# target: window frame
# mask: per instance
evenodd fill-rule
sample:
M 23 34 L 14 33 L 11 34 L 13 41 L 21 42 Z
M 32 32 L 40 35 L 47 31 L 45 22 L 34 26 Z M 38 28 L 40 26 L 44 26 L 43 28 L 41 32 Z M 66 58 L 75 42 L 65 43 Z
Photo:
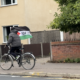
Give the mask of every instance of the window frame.
M 8 25 L 6 26 L 2 26 L 3 33 L 3 43 L 6 43 L 7 43 L 7 41 L 5 42 L 4 37 L 4 29 L 3 28 L 9 26 L 13 26 L 14 27 L 19 25 Z
M 13 0 L 11 0 L 11 4 L 3 4 L 1 3 L 1 7 L 9 6 L 13 5 L 17 5 L 17 0 L 15 0 L 15 3 L 13 3 Z M 1 2 L 1 0 L 0 1 Z

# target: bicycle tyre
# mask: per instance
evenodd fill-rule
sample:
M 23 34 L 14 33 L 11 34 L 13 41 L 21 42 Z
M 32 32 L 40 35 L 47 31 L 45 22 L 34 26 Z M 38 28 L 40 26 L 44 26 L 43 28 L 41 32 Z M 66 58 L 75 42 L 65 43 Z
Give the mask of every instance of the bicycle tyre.
M 35 64 L 35 59 L 34 55 L 29 52 L 25 53 L 22 55 L 22 66 L 25 70 L 29 70 L 34 68 Z
M 7 54 L 4 54 L 1 58 L 0 62 L 0 66 L 3 70 L 7 70 L 11 69 L 13 62 L 11 56 Z

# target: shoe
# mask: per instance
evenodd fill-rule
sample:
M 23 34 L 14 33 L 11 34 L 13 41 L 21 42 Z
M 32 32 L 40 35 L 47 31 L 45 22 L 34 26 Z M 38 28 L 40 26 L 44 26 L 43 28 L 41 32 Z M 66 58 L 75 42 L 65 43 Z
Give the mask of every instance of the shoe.
M 21 67 L 21 64 L 19 62 L 19 67 Z
M 16 58 L 17 61 L 20 57 L 20 56 L 19 54 Z

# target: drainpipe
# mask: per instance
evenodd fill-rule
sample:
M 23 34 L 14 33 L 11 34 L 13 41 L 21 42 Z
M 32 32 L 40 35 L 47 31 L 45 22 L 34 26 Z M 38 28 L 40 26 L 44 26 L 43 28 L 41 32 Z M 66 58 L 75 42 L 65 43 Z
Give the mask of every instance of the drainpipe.
M 64 41 L 63 32 L 64 31 L 60 31 L 60 40 L 63 41 Z
M 31 44 L 30 39 L 29 37 L 28 40 L 28 44 Z

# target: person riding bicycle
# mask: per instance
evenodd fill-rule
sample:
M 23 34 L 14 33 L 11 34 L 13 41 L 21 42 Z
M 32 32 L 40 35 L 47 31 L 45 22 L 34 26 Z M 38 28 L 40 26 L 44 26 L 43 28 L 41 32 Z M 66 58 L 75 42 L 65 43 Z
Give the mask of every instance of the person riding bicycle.
M 19 58 L 20 57 L 19 52 L 20 54 L 20 50 L 19 50 L 21 47 L 21 42 L 20 38 L 17 34 L 18 31 L 13 27 L 11 29 L 11 33 L 9 34 L 9 38 L 7 44 L 8 45 L 6 46 L 11 45 L 10 54 L 12 54 L 15 58 Z M 18 53 L 17 55 L 15 52 L 15 51 Z

